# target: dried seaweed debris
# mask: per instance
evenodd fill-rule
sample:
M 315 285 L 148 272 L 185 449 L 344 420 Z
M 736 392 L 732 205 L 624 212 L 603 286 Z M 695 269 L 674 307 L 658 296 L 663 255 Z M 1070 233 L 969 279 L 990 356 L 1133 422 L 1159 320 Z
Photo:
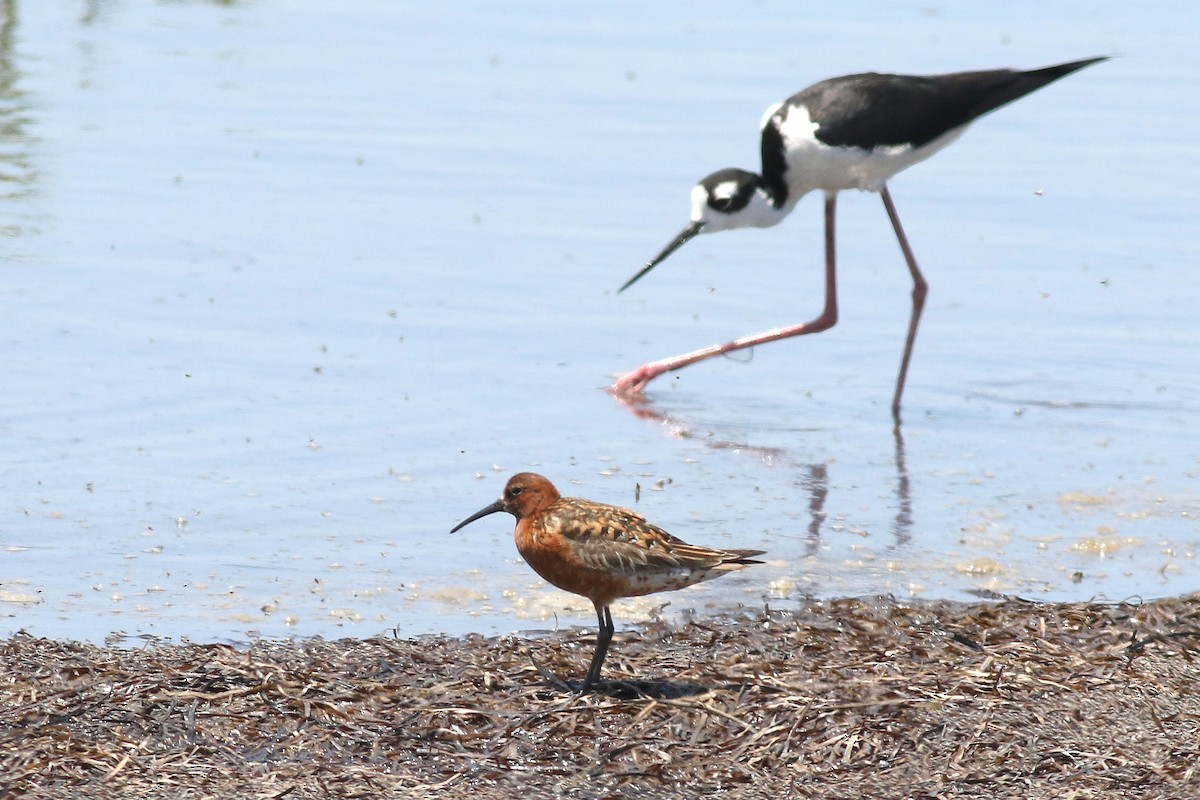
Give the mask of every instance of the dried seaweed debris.
M 131 650 L 18 636 L 0 643 L 0 797 L 178 798 L 529 797 L 607 798 L 656 797 L 968 798 L 1200 798 L 1200 595 L 1136 604 L 1043 604 L 1011 599 L 991 604 L 905 603 L 890 599 L 840 600 L 749 617 L 648 627 L 623 636 L 612 657 L 605 694 L 577 697 L 555 675 L 578 676 L 592 642 L 581 630 L 538 638 L 487 637 L 254 642 L 246 647 L 158 644 Z

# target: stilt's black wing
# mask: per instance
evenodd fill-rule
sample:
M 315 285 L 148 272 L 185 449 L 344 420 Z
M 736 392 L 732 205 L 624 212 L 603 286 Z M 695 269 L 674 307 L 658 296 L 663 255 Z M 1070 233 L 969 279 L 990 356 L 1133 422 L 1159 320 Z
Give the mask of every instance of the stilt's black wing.
M 995 109 L 1082 68 L 1107 58 L 1099 57 L 1024 72 L 1006 69 L 955 73 L 929 76 L 911 76 L 869 73 L 839 77 L 817 83 L 792 97 L 780 111 L 785 114 L 788 106 L 803 105 L 814 122 L 818 124 L 817 138 L 828 145 L 856 147 L 869 150 L 881 146 L 909 145 L 918 147 Z

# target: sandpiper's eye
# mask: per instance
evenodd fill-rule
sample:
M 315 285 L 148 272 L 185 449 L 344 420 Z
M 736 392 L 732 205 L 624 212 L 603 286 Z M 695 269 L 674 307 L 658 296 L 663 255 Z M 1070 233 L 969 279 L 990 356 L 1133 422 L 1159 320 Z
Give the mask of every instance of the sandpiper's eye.
M 524 491 L 524 487 L 519 486 L 515 486 L 510 488 L 508 492 L 510 497 L 514 497 L 520 495 Z

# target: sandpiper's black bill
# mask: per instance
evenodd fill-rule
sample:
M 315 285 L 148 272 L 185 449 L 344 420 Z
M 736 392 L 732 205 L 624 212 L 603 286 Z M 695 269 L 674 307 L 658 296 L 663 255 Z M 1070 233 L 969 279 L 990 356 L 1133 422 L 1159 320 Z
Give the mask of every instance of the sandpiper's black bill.
M 705 223 L 693 221 L 686 226 L 666 247 L 661 253 L 647 263 L 648 264 L 624 284 L 617 292 L 622 292 L 642 277 L 659 263 L 665 259 L 677 249 L 702 231 Z
M 503 506 L 501 501 L 497 501 L 472 515 L 456 525 L 450 532 L 451 534 L 456 532 L 467 525 L 481 518 L 504 510 Z

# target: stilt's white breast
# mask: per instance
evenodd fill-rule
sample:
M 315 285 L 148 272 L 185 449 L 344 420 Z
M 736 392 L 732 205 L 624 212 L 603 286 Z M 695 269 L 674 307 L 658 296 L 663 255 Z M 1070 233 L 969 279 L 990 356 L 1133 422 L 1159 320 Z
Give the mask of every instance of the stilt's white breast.
M 796 197 L 812 190 L 838 191 L 854 189 L 878 191 L 887 180 L 904 169 L 928 158 L 957 139 L 965 131 L 966 125 L 951 130 L 919 148 L 907 144 L 878 146 L 872 149 L 827 145 L 816 137 L 821 125 L 813 121 L 804 105 L 794 105 L 784 109 L 776 108 L 784 113 L 772 117 L 782 136 L 788 170 L 786 176 L 790 192 Z

